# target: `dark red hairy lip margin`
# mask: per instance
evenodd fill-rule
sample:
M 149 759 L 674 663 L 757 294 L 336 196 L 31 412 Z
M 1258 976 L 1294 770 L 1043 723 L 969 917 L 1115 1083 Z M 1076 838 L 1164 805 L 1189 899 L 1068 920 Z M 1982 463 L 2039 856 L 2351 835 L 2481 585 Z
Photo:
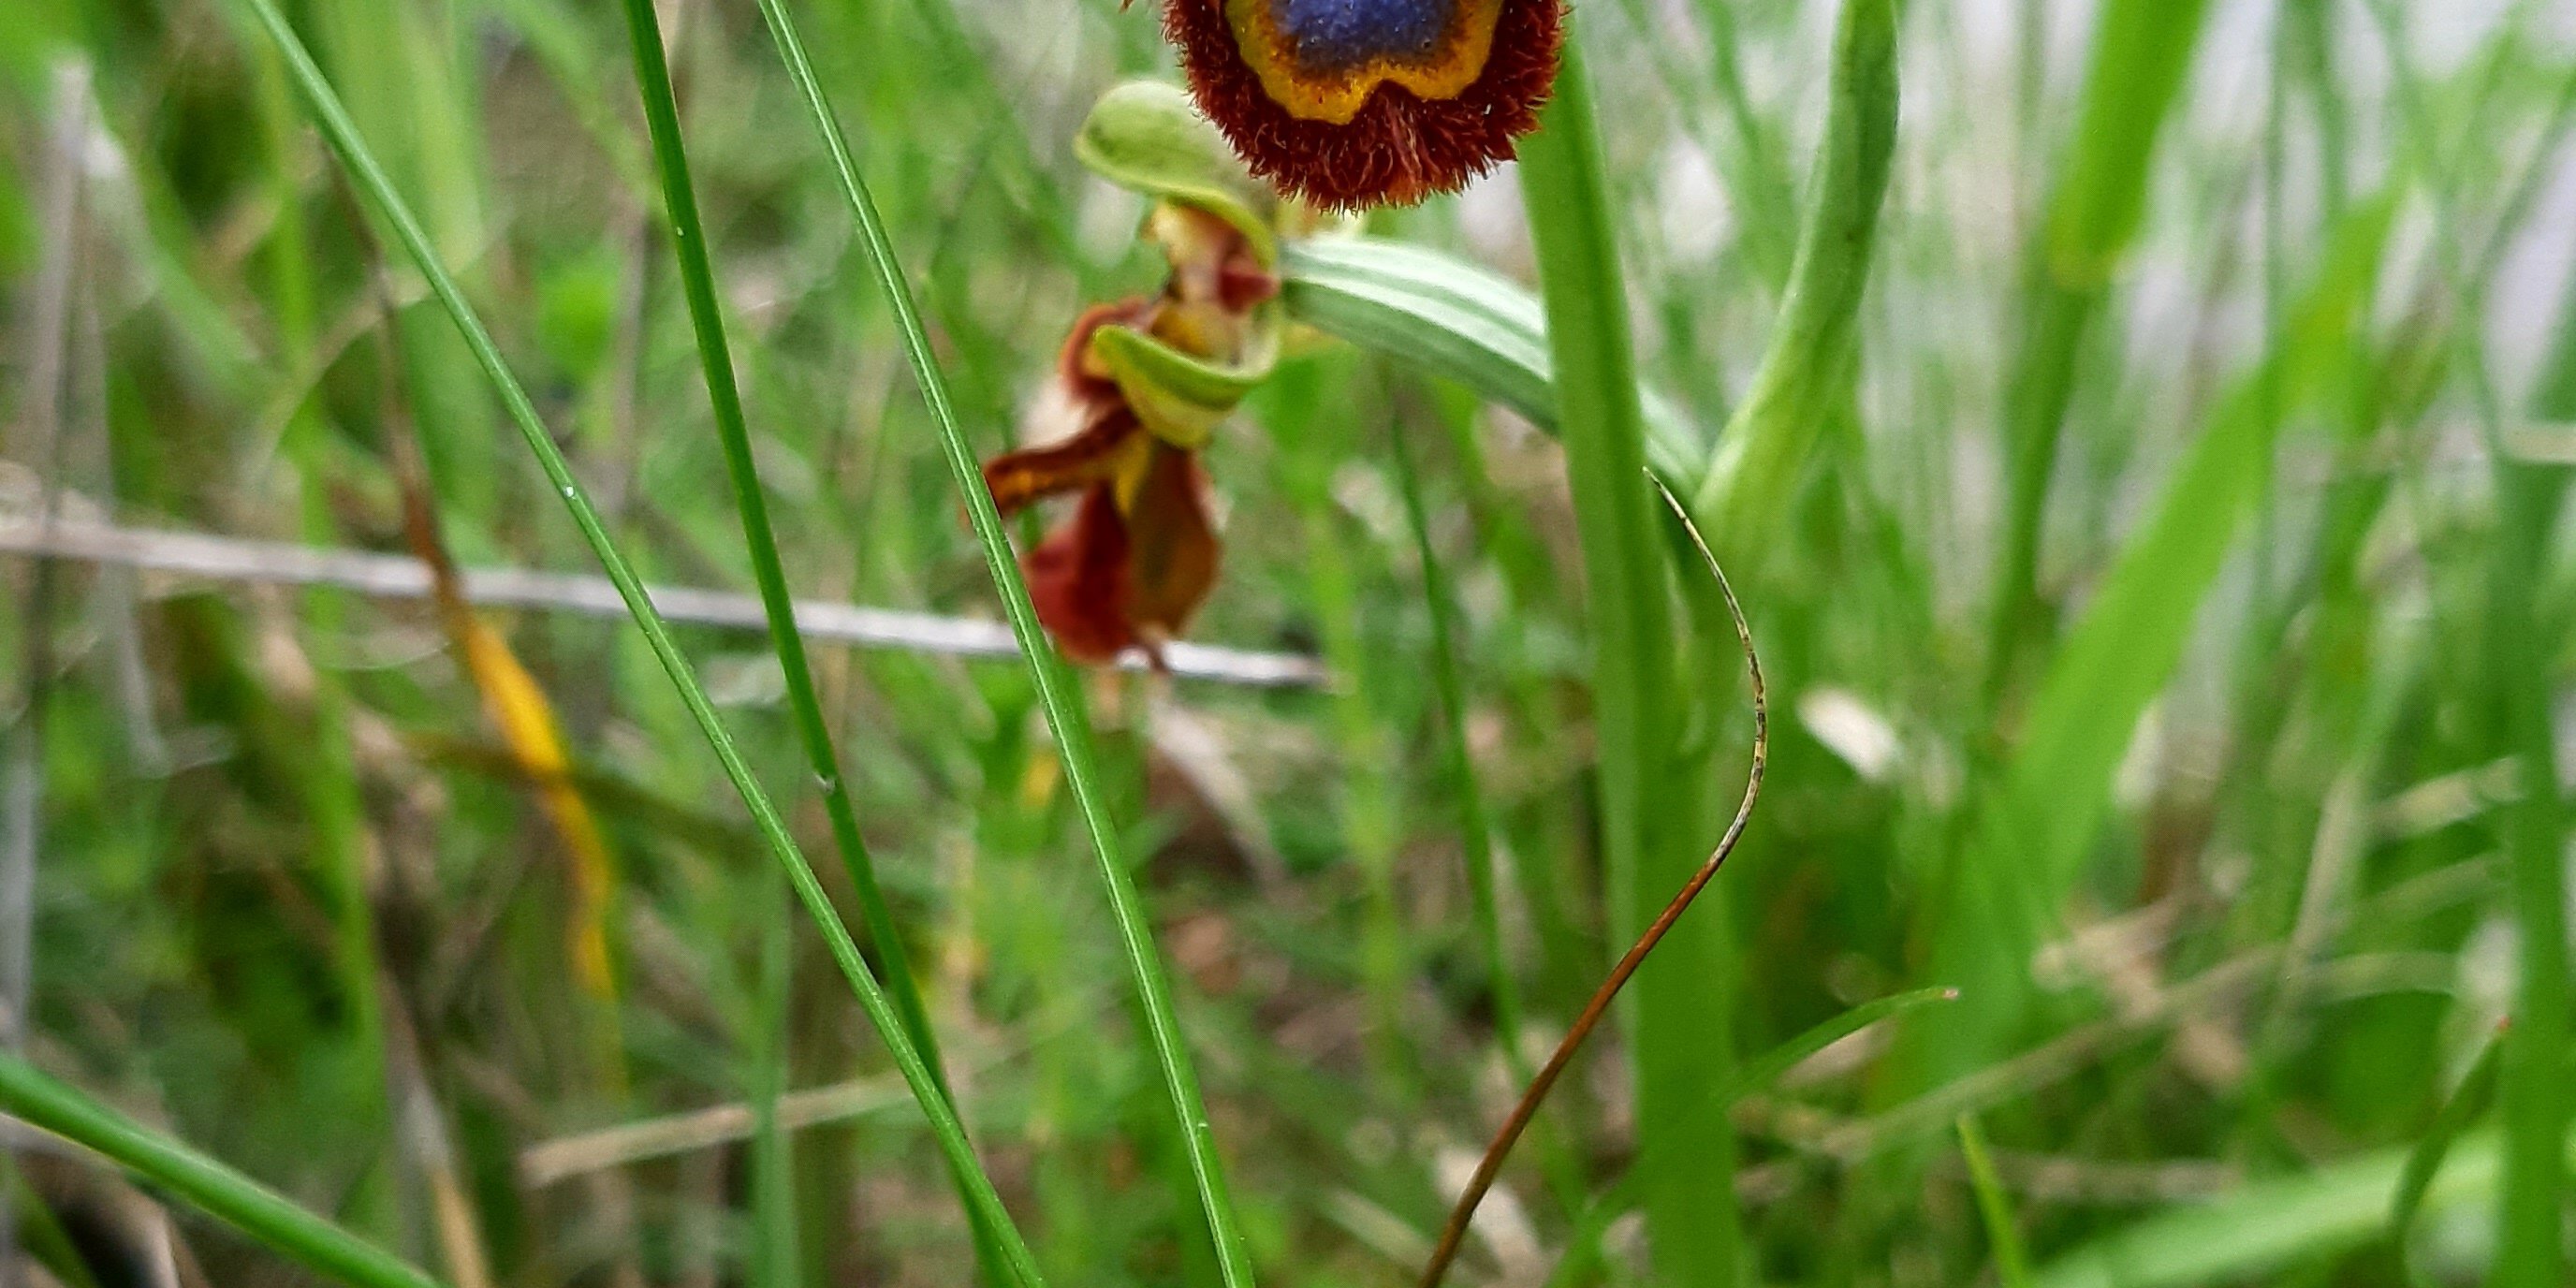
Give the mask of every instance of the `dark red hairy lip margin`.
M 1296 117 L 1270 98 L 1237 49 L 1220 0 L 1165 0 L 1164 31 L 1178 51 L 1199 109 L 1215 123 L 1254 173 L 1289 194 L 1325 208 L 1348 209 L 1383 203 L 1407 204 L 1456 189 L 1514 155 L 1517 138 L 1533 129 L 1556 75 L 1562 34 L 1562 0 L 1503 0 L 1486 66 L 1475 81 L 1455 99 L 1427 99 L 1393 83 L 1380 83 L 1346 125 Z

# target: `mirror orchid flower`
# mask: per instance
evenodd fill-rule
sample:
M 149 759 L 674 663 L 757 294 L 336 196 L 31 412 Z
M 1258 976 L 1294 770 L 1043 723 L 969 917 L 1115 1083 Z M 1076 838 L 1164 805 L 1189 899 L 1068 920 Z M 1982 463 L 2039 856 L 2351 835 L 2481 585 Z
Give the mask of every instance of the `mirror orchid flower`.
M 1060 422 L 1046 441 L 995 457 L 983 467 L 986 484 L 1005 515 L 1051 497 L 1073 497 L 1072 512 L 1021 560 L 1038 616 L 1065 655 L 1080 663 L 1106 663 L 1132 647 L 1160 666 L 1162 644 L 1182 633 L 1215 584 L 1220 555 L 1201 455 L 1221 421 L 1274 364 L 1280 337 L 1276 238 L 1248 200 L 1249 184 L 1230 165 L 1207 123 L 1170 88 L 1137 83 L 1111 92 L 1088 121 L 1076 150 L 1096 171 L 1153 197 L 1142 236 L 1161 250 L 1171 270 L 1161 294 L 1092 307 L 1076 322 L 1060 354 L 1047 402 Z

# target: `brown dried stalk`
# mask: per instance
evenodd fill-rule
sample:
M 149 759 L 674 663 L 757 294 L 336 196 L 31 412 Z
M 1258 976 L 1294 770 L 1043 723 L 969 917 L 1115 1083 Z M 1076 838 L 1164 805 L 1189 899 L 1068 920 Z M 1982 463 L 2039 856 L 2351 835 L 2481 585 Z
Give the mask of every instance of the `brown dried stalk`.
M 1658 479 L 1657 488 L 1689 536 L 1720 591 L 1744 652 L 1748 672 L 1754 730 L 1747 786 L 1736 813 L 1710 855 L 1607 976 L 1544 1065 L 1531 1080 L 1514 1109 L 1496 1133 L 1452 1211 L 1419 1282 L 1422 1288 L 1438 1288 L 1460 1249 L 1474 1215 L 1510 1153 L 1574 1055 L 1607 1012 L 1615 997 L 1727 860 L 1740 839 L 1758 800 L 1767 762 L 1767 700 L 1762 672 L 1746 619 L 1723 570 L 1682 503 Z

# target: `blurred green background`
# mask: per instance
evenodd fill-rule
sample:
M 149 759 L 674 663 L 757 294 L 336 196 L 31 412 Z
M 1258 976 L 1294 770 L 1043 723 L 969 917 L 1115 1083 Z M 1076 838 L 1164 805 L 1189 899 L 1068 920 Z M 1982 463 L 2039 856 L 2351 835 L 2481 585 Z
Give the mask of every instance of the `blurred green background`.
M 2567 1056 L 2564 934 L 2560 724 L 2576 583 L 2554 523 L 2576 448 L 2576 8 L 2561 0 L 1916 0 L 1896 7 L 1902 119 L 1852 360 L 1830 359 L 1748 526 L 1717 535 L 1771 679 L 1770 783 L 1745 843 L 1640 988 L 1654 995 L 1595 1038 L 1490 1198 L 1454 1282 L 1859 1285 L 2565 1283 Z M 500 1285 L 963 1284 L 978 1275 L 968 1226 L 923 1121 L 636 630 L 551 590 L 483 614 L 550 700 L 601 845 L 589 852 L 501 735 L 438 613 L 413 594 L 301 585 L 274 544 L 176 573 L 168 533 L 403 555 L 405 480 L 424 477 L 444 542 L 464 567 L 596 571 L 484 377 L 409 263 L 385 253 L 249 9 L 227 0 L 8 0 L 0 45 L 0 1031 L 27 1059 L 464 1288 Z M 1603 859 L 1630 809 L 1600 787 L 1599 659 L 1565 447 L 1408 355 L 1309 336 L 1208 448 L 1226 562 L 1193 641 L 1320 661 L 1326 684 L 1087 673 L 1100 764 L 1202 1082 L 1253 1268 L 1297 1288 L 1410 1282 L 1489 1132 L 1671 881 Z M 1214 1285 L 1220 1272 L 1079 816 L 1028 672 L 1012 660 L 816 642 L 813 661 L 852 797 L 983 1163 L 1054 1283 Z M 563 0 L 306 0 L 288 11 L 628 552 L 657 584 L 752 587 L 616 6 Z M 1011 447 L 1082 307 L 1160 285 L 1138 198 L 1083 171 L 1069 145 L 1092 101 L 1127 76 L 1175 77 L 1150 3 L 806 0 L 793 6 L 916 292 L 975 452 Z M 960 497 L 828 160 L 751 3 L 674 0 L 659 11 L 758 466 L 798 596 L 989 621 L 1000 613 Z M 1836 68 L 1830 0 L 1579 0 L 1639 374 L 1709 452 L 1749 397 L 1791 279 Z M 50 1139 L 18 1136 L 17 1271 L 79 1286 L 308 1283 L 305 1272 Z M 1751 731 L 1732 634 L 1677 561 L 1669 800 L 1648 794 L 1656 845 L 1696 863 L 1731 809 Z M 757 618 L 678 637 L 852 924 L 858 913 Z M 1516 172 L 1367 220 L 1367 229 L 1540 285 Z M 1852 1007 L 1926 985 L 1962 992 L 1835 1042 L 1656 1154 L 1674 1105 Z M 2536 1005 L 2558 1018 L 2503 1057 L 2502 1095 L 2472 1066 Z M 2391 1222 L 2403 1168 L 2449 1148 L 2419 1214 Z M 1471 873 L 1489 828 L 1501 942 L 1484 942 Z M 1458 710 L 1442 701 L 1432 595 L 1454 616 Z M 1680 1013 L 1688 1050 L 1638 1060 L 1639 1027 Z M 612 946 L 611 980 L 574 965 L 585 933 Z

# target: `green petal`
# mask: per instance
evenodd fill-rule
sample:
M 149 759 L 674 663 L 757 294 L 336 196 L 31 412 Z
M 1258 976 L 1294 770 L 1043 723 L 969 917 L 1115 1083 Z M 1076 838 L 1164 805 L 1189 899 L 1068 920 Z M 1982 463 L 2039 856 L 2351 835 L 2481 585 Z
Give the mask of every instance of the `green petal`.
M 1255 386 L 1268 377 L 1277 360 L 1282 323 L 1275 304 L 1258 306 L 1250 318 L 1251 330 L 1241 362 L 1224 366 L 1190 355 L 1131 327 L 1106 325 L 1094 332 L 1090 349 L 1106 365 L 1118 387 L 1145 426 L 1164 441 L 1183 450 L 1197 451 L 1207 443 L 1214 429 Z
M 1075 155 L 1091 170 L 1114 183 L 1149 196 L 1188 205 L 1219 217 L 1245 235 L 1264 270 L 1276 268 L 1278 247 L 1275 231 L 1259 213 L 1264 189 L 1248 175 L 1215 127 L 1199 114 L 1183 90 L 1157 81 L 1130 81 L 1115 87 L 1098 100 L 1074 141 Z

